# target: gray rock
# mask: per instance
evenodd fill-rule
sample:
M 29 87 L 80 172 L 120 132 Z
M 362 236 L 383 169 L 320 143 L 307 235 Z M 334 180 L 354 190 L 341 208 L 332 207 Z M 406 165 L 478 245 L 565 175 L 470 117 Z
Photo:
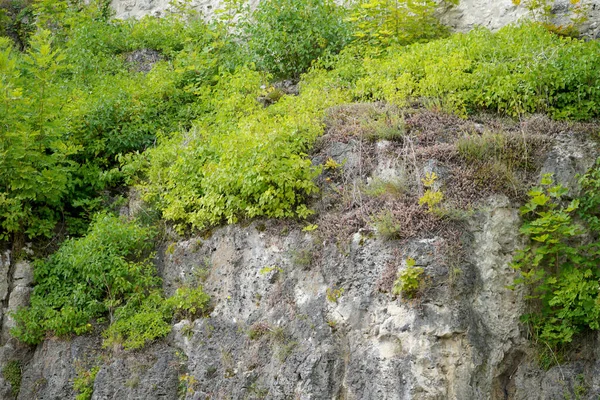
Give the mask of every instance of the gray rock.
M 158 345 L 146 349 L 143 353 L 133 352 L 116 357 L 108 363 L 103 365 L 96 376 L 92 400 L 107 400 L 111 399 L 136 400 L 151 400 L 156 399 L 165 400 L 178 398 L 179 372 L 180 361 L 175 357 L 175 350 L 163 345 Z
M 0 301 L 6 301 L 7 299 L 9 288 L 9 280 L 10 264 L 11 260 L 10 253 L 9 249 L 5 251 L 0 253 Z
M 16 324 L 10 313 L 16 311 L 20 308 L 28 306 L 33 283 L 33 268 L 30 262 L 24 260 L 16 261 L 12 275 L 12 280 L 9 294 L 5 309 L 3 309 L 2 330 L 1 334 L 2 343 L 6 343 L 14 338 L 10 335 L 10 331 Z
M 163 59 L 162 55 L 158 51 L 150 49 L 139 49 L 141 50 L 136 50 L 125 55 L 126 62 L 131 65 L 131 69 L 138 72 L 149 72 L 155 64 Z
M 481 26 L 495 30 L 528 16 L 527 10 L 523 7 L 516 7 L 511 0 L 461 0 L 458 6 L 443 4 L 438 13 L 443 23 L 458 31 L 464 32 L 472 29 L 477 26 Z M 140 18 L 146 15 L 163 16 L 171 10 L 170 0 L 112 0 L 111 5 L 115 12 L 115 17 L 120 19 L 131 18 Z M 600 33 L 600 0 L 590 0 L 590 19 L 581 27 L 580 31 L 591 38 L 596 38 Z M 219 0 L 191 0 L 191 7 L 209 19 L 214 17 L 214 12 L 223 6 L 223 2 Z M 552 11 L 556 14 L 554 23 L 558 25 L 566 25 L 570 22 L 567 5 L 570 0 L 557 0 Z M 250 4 L 254 6 L 261 0 L 249 0 Z M 347 3 L 343 0 L 340 0 L 339 3 Z
M 580 191 L 578 183 L 577 175 L 582 174 L 592 167 L 598 156 L 598 147 L 594 142 L 584 141 L 580 138 L 572 134 L 562 134 L 557 137 L 555 145 L 544 163 L 541 174 L 549 173 L 553 175 L 554 182 L 560 184 L 570 190 L 570 195 L 574 197 L 578 195 Z
M 89 370 L 94 364 L 99 345 L 98 338 L 87 336 L 75 337 L 72 341 L 48 339 L 36 348 L 33 358 L 24 366 L 20 393 L 17 400 L 28 400 L 32 399 L 45 400 L 54 400 L 71 399 L 75 397 L 75 393 L 73 389 L 73 380 L 77 374 L 77 369 Z

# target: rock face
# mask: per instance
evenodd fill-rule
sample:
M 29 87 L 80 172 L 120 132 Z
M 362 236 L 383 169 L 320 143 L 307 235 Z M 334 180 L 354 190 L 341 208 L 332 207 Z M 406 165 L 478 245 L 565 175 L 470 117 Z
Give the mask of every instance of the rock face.
M 510 23 L 515 22 L 527 15 L 527 11 L 522 7 L 518 7 L 513 4 L 512 0 L 460 0 L 459 6 L 448 7 L 441 11 L 441 18 L 444 23 L 459 31 L 467 31 L 477 26 L 482 26 L 492 30 L 496 30 Z M 587 2 L 590 6 L 589 13 L 589 21 L 584 24 L 581 28 L 581 32 L 590 37 L 597 38 L 600 31 L 600 27 L 598 24 L 600 20 L 600 2 L 596 0 L 592 0 Z M 569 0 L 557 0 L 554 5 L 553 11 L 556 16 L 555 24 L 559 25 L 565 25 L 569 23 L 568 6 Z
M 341 252 L 334 243 L 320 242 L 310 234 L 297 231 L 281 234 L 271 227 L 262 233 L 256 224 L 246 228 L 229 227 L 218 231 L 209 240 L 180 242 L 164 262 L 166 288 L 197 273 L 199 268 L 209 268 L 209 277 L 205 284 L 217 303 L 211 318 L 177 325 L 173 339 L 187 356 L 189 373 L 198 378 L 195 399 L 220 393 L 235 398 L 244 398 L 260 392 L 273 399 L 295 398 L 308 399 L 471 399 L 490 398 L 500 375 L 505 371 L 510 352 L 521 343 L 518 320 L 522 304 L 519 293 L 505 289 L 512 280 L 512 271 L 507 265 L 518 242 L 518 214 L 504 197 L 490 200 L 490 211 L 479 214 L 472 220 L 472 257 L 449 272 L 440 253 L 442 239 L 435 236 L 408 242 L 400 250 L 404 256 L 397 258 L 397 245 L 355 233 L 346 252 Z M 390 266 L 393 270 L 405 268 L 404 258 L 411 256 L 432 280 L 430 288 L 419 301 L 404 302 L 378 290 L 380 278 Z M 311 248 L 314 258 L 300 263 L 295 255 L 301 248 Z M 211 260 L 205 265 L 198 260 Z
M 162 17 L 171 10 L 171 0 L 114 0 L 110 3 L 115 11 L 115 17 L 120 19 L 131 18 L 140 18 L 146 15 L 157 16 Z M 213 15 L 214 11 L 220 7 L 222 2 L 219 0 L 192 0 L 191 5 L 194 9 L 209 17 Z
M 296 222 L 260 221 L 215 229 L 209 237 L 193 237 L 165 244 L 156 261 L 167 295 L 185 283 L 202 283 L 214 306 L 208 317 L 177 323 L 168 337 L 140 351 L 127 352 L 117 349 L 103 349 L 98 336 L 82 336 L 67 340 L 49 339 L 33 350 L 21 346 L 7 334 L 12 320 L 4 314 L 0 352 L 0 369 L 16 360 L 23 369 L 19 397 L 12 395 L 12 386 L 0 373 L 0 399 L 54 400 L 75 398 L 73 382 L 95 369 L 97 373 L 93 386 L 92 400 L 183 399 L 391 399 L 530 399 L 597 398 L 600 393 L 600 359 L 596 338 L 589 338 L 574 361 L 546 371 L 540 369 L 519 320 L 525 306 L 522 292 L 506 288 L 513 282 L 514 272 L 509 265 L 515 250 L 522 245 L 519 234 L 520 218 L 516 206 L 504 195 L 492 195 L 476 213 L 464 220 L 456 238 L 430 234 L 403 241 L 384 240 L 362 229 L 341 240 L 317 230 L 306 233 Z M 555 171 L 558 180 L 567 183 L 590 166 L 598 149 L 578 136 L 560 132 L 542 169 Z M 33 276 L 28 263 L 11 259 L 9 251 L 0 253 L 0 294 L 4 312 L 26 304 Z M 426 286 L 415 300 L 397 298 L 389 292 L 397 273 L 407 268 L 408 257 L 424 270 Z M 402 178 L 403 172 L 387 157 L 391 142 L 381 141 L 373 145 L 377 156 L 369 179 Z M 359 155 L 351 144 L 332 143 L 328 152 L 348 161 L 343 167 L 350 168 Z M 443 166 L 431 159 L 421 167 L 447 178 Z
M 444 6 L 440 11 L 442 21 L 456 30 L 461 31 L 467 31 L 476 26 L 482 26 L 494 30 L 498 29 L 507 24 L 514 22 L 527 15 L 527 11 L 522 7 L 515 6 L 511 0 L 461 0 L 459 5 L 450 7 Z M 145 15 L 164 16 L 170 9 L 170 0 L 112 0 L 112 6 L 115 11 L 115 16 L 120 19 L 131 18 L 139 18 Z M 588 36 L 596 38 L 600 32 L 600 0 L 590 0 L 590 19 L 580 30 Z M 222 0 L 192 0 L 190 4 L 193 8 L 209 18 L 214 15 L 214 11 L 222 7 Z M 557 16 L 556 23 L 560 25 L 568 23 L 569 19 L 566 11 L 569 0 L 557 0 L 554 7 L 554 11 Z M 253 5 L 261 0 L 252 0 Z

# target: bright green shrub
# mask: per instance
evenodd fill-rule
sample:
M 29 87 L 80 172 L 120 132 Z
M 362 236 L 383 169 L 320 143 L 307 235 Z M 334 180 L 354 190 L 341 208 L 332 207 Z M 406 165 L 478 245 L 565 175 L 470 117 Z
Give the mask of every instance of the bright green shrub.
M 333 0 L 266 0 L 260 2 L 253 12 L 247 11 L 239 26 L 248 44 L 251 59 L 256 62 L 258 68 L 269 72 L 279 78 L 297 78 L 310 67 L 313 61 L 326 54 L 339 52 L 349 40 L 350 36 L 349 24 L 345 20 L 345 8 L 338 6 Z
M 183 287 L 178 289 L 174 295 L 166 299 L 157 290 L 139 301 L 131 301 L 116 311 L 114 321 L 103 334 L 105 338 L 104 346 L 121 345 L 128 350 L 141 348 L 146 344 L 170 333 L 173 317 L 177 320 L 183 318 L 192 320 L 206 312 L 210 302 L 210 297 L 200 288 Z
M 421 267 L 416 267 L 416 261 L 412 258 L 408 258 L 406 261 L 407 266 L 398 275 L 398 277 L 394 283 L 392 290 L 392 293 L 397 296 L 401 295 L 405 298 L 410 299 L 414 298 L 422 288 L 424 281 L 424 269 Z
M 598 41 L 581 41 L 568 38 L 561 38 L 548 32 L 544 27 L 536 24 L 525 24 L 518 26 L 508 26 L 495 33 L 482 29 L 476 29 L 466 34 L 455 34 L 449 38 L 428 43 L 402 47 L 390 47 L 386 53 L 379 57 L 367 57 L 360 72 L 353 73 L 359 78 L 355 81 L 354 95 L 359 99 L 372 101 L 383 100 L 402 106 L 416 100 L 439 99 L 443 107 L 460 115 L 464 115 L 483 109 L 489 109 L 517 116 L 525 113 L 549 112 L 554 118 L 584 120 L 598 116 L 598 84 L 600 54 Z
M 430 40 L 441 36 L 447 33 L 447 29 L 441 25 L 435 15 L 436 10 L 439 5 L 437 1 L 429 0 L 425 1 L 405 0 L 401 1 L 395 0 L 362 0 L 355 3 L 349 20 L 354 23 L 354 35 L 357 40 L 365 42 L 370 45 L 383 46 L 394 44 L 404 45 L 416 42 Z M 452 0 L 448 3 L 458 4 L 458 0 Z
M 127 350 L 142 348 L 145 344 L 167 335 L 171 330 L 169 310 L 165 305 L 165 301 L 158 291 L 154 291 L 148 296 L 138 301 L 131 301 L 126 305 L 116 310 L 114 322 L 103 332 L 104 340 L 104 346 L 122 345 Z
M 68 191 L 69 178 L 75 167 L 68 157 L 80 150 L 64 139 L 64 125 L 58 120 L 59 99 L 51 94 L 51 85 L 57 81 L 63 57 L 60 51 L 53 50 L 49 32 L 41 31 L 32 38 L 31 46 L 26 55 L 15 54 L 10 47 L 7 39 L 0 39 L 0 94 L 1 98 L 0 117 L 2 121 L 0 125 L 0 240 L 6 239 L 12 234 L 25 232 L 31 237 L 42 235 L 50 236 L 56 222 L 60 217 L 63 199 Z
M 210 301 L 210 297 L 205 293 L 203 291 L 201 287 L 192 288 L 185 285 L 184 287 L 178 288 L 175 294 L 166 300 L 166 306 L 175 312 L 175 319 L 185 319 L 192 320 L 203 313 L 208 308 Z
M 516 280 L 516 284 L 526 284 L 530 289 L 530 297 L 534 302 L 534 311 L 524 316 L 523 321 L 530 323 L 536 338 L 554 349 L 570 343 L 576 335 L 587 329 L 600 330 L 600 296 L 598 260 L 600 256 L 600 242 L 598 242 L 598 226 L 593 223 L 596 219 L 591 219 L 591 223 L 585 225 L 575 219 L 578 212 L 584 221 L 588 220 L 587 207 L 581 208 L 581 199 L 572 200 L 567 206 L 562 203 L 567 190 L 559 185 L 553 186 L 551 176 L 547 175 L 542 179 L 541 186 L 529 192 L 530 199 L 520 212 L 525 219 L 520 231 L 531 240 L 531 244 L 517 252 L 512 266 L 519 271 L 520 277 Z M 593 169 L 582 180 L 584 188 L 596 187 L 600 186 L 597 169 Z M 589 195 L 583 194 L 583 202 L 589 204 L 594 201 Z M 588 241 L 582 239 L 586 233 L 591 234 L 594 240 Z
M 59 250 L 47 259 L 36 262 L 34 268 L 35 286 L 31 296 L 31 306 L 17 311 L 14 316 L 18 326 L 11 332 L 24 343 L 37 344 L 49 333 L 59 336 L 67 335 L 72 333 L 79 334 L 90 331 L 92 320 L 109 316 L 112 321 L 116 309 L 130 301 L 145 297 L 148 290 L 159 285 L 159 279 L 155 276 L 153 266 L 147 257 L 151 247 L 153 234 L 150 230 L 122 220 L 109 214 L 100 214 L 94 220 L 87 235 L 79 239 L 70 239 L 63 243 Z
M 77 394 L 74 400 L 91 400 L 93 393 L 93 388 L 96 376 L 100 369 L 101 368 L 96 366 L 89 370 L 81 369 L 77 371 L 77 375 L 73 381 L 73 388 Z
M 30 237 L 50 236 L 58 222 L 64 223 L 71 234 L 84 234 L 89 219 L 106 201 L 106 191 L 122 183 L 124 176 L 120 170 L 118 160 L 130 153 L 142 151 L 155 142 L 156 133 L 189 129 L 193 120 L 205 109 L 198 103 L 197 86 L 212 83 L 220 68 L 231 66 L 235 45 L 225 39 L 222 27 L 205 25 L 199 18 L 186 24 L 181 17 L 172 15 L 164 19 L 147 17 L 139 21 L 110 21 L 107 1 L 93 1 L 87 6 L 73 2 L 44 0 L 35 3 L 34 9 L 39 27 L 47 27 L 51 30 L 40 30 L 31 39 L 27 53 L 22 54 L 11 50 L 8 40 L 3 39 L 0 48 L 0 77 L 4 107 L 0 111 L 3 123 L 0 129 L 0 239 L 23 234 Z M 126 61 L 127 52 L 146 48 L 160 50 L 165 60 L 156 64 L 150 73 L 137 73 Z
M 204 116 L 191 131 L 160 138 L 158 147 L 147 150 L 145 173 L 148 179 L 141 187 L 147 200 L 154 202 L 162 211 L 164 217 L 200 229 L 223 222 L 234 223 L 241 217 L 306 217 L 309 213 L 304 200 L 317 190 L 313 180 L 318 172 L 304 153 L 322 132 L 321 117 L 326 108 L 347 98 L 337 88 L 322 94 L 321 75 L 315 74 L 313 82 L 305 87 L 303 94 L 298 98 L 285 96 L 277 103 L 265 109 L 257 100 L 262 91 L 260 74 L 247 69 L 242 69 L 233 74 L 225 73 L 215 86 L 201 88 L 202 103 L 205 107 Z M 321 101 L 313 101 L 318 95 Z

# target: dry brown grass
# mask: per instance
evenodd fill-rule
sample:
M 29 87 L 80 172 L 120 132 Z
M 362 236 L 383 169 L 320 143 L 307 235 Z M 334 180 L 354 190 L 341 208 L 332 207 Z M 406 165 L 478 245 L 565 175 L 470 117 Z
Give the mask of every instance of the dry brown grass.
M 556 135 L 566 131 L 591 132 L 596 124 L 578 124 L 555 122 L 544 116 L 536 115 L 520 122 L 492 114 L 482 114 L 466 120 L 447 114 L 421 108 L 400 109 L 382 103 L 341 105 L 330 109 L 325 120 L 326 132 L 315 148 L 312 159 L 317 165 L 336 155 L 332 149 L 342 148 L 353 160 L 334 171 L 325 171 L 318 181 L 323 194 L 315 206 L 320 234 L 339 241 L 348 239 L 351 234 L 360 230 L 371 231 L 378 217 L 392 218 L 390 226 L 397 230 L 394 239 L 404 240 L 427 234 L 445 234 L 454 223 L 453 218 L 478 207 L 490 194 L 503 193 L 518 203 L 537 178 L 541 164 Z M 386 156 L 397 160 L 405 174 L 400 188 L 396 191 L 397 184 L 389 186 L 392 190 L 374 190 L 366 184 L 372 178 L 381 153 L 373 139 L 380 132 L 398 127 L 401 134 L 385 144 Z M 445 211 L 434 215 L 418 204 L 418 199 L 423 193 L 424 166 L 433 160 L 443 172 L 441 179 Z M 385 181 L 380 186 L 386 188 Z

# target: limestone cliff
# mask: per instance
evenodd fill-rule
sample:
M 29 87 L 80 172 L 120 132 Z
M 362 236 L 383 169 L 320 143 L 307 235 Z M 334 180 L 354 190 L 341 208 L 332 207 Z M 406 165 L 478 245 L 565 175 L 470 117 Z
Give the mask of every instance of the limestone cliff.
M 209 235 L 181 238 L 164 245 L 156 259 L 167 294 L 192 279 L 201 279 L 214 307 L 208 317 L 178 323 L 169 337 L 141 351 L 128 352 L 118 349 L 103 349 L 98 336 L 83 336 L 67 340 L 49 338 L 37 348 L 28 350 L 9 337 L 10 319 L 5 312 L 25 303 L 31 280 L 30 266 L 3 252 L 0 267 L 4 284 L 1 361 L 18 360 L 24 368 L 18 400 L 74 398 L 73 379 L 83 370 L 98 367 L 92 399 L 359 399 L 528 399 L 596 398 L 600 393 L 596 339 L 591 336 L 569 363 L 544 371 L 537 366 L 534 351 L 518 319 L 525 307 L 522 291 L 508 289 L 515 275 L 508 263 L 521 243 L 518 201 L 497 193 L 480 200 L 477 210 L 453 225 L 420 232 L 401 240 L 384 240 L 374 231 L 327 227 L 332 214 L 338 221 L 348 217 L 342 208 L 327 203 L 328 190 L 313 205 L 319 212 L 317 231 L 306 231 L 296 222 L 255 221 L 246 226 L 234 225 L 216 229 Z M 407 172 L 397 143 L 381 141 L 371 145 L 355 140 L 339 141 L 332 126 L 312 157 L 331 157 L 340 163 L 346 184 L 401 176 Z M 548 170 L 564 183 L 573 186 L 575 175 L 592 166 L 598 148 L 575 128 L 534 117 L 525 125 L 506 128 L 545 136 L 537 175 Z M 413 301 L 390 294 L 391 282 L 410 256 L 426 272 L 426 289 Z M 449 194 L 453 181 L 452 159 L 445 156 L 440 145 L 444 135 L 439 135 L 417 163 L 417 169 L 436 171 Z M 497 122 L 461 121 L 451 118 L 439 131 L 488 130 Z M 12 399 L 10 384 L 0 377 L 2 399 Z M 133 203 L 124 212 L 137 208 Z
M 444 23 L 459 31 L 467 31 L 476 26 L 482 26 L 494 30 L 518 20 L 526 15 L 526 10 L 513 4 L 511 0 L 461 0 L 458 6 L 446 7 L 440 10 L 441 18 Z M 170 0 L 112 0 L 112 6 L 116 14 L 116 18 L 124 19 L 132 17 L 139 18 L 145 15 L 163 16 L 170 6 Z M 598 24 L 600 20 L 600 0 L 591 0 L 590 21 L 582 28 L 582 32 L 594 38 L 598 36 L 600 28 Z M 218 0 L 192 0 L 191 5 L 206 16 L 211 17 L 216 9 L 222 6 L 222 2 Z M 554 7 L 554 11 L 557 16 L 556 24 L 563 24 L 569 21 L 565 14 L 569 0 L 558 0 Z

